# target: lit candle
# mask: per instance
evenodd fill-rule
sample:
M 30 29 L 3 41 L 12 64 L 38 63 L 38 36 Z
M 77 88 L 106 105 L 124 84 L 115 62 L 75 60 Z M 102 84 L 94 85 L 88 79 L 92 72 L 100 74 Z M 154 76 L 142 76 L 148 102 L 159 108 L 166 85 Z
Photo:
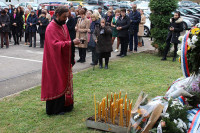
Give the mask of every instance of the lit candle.
M 126 102 L 127 99 L 127 93 L 126 91 L 125 100 Z
M 113 102 L 112 91 L 111 93 L 111 102 Z
M 102 106 L 102 118 L 104 118 L 104 101 L 103 98 L 101 104 L 102 104 L 101 108 Z
M 123 126 L 123 106 L 124 105 L 120 104 L 120 126 Z
M 99 106 L 99 110 L 100 114 L 99 113 L 99 118 L 101 121 L 101 109 L 102 103 L 100 102 Z
M 116 115 L 118 116 L 119 108 L 118 104 L 119 106 L 119 102 L 117 98 L 116 102 L 116 107 L 117 105 L 116 109 L 117 109 Z
M 114 103 L 112 103 L 111 108 L 111 123 L 113 120 L 113 113 L 114 107 Z
M 96 104 L 95 93 L 94 95 L 94 99 L 95 111 L 95 123 L 96 121 Z
M 116 93 L 115 91 L 114 98 L 114 103 L 116 103 Z
M 115 124 L 115 119 L 117 111 L 117 109 L 115 109 L 114 112 L 113 124 Z

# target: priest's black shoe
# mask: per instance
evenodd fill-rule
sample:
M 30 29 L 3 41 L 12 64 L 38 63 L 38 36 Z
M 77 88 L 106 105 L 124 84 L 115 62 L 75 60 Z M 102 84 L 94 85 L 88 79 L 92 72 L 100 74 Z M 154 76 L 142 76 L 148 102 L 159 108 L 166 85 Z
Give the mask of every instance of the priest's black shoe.
M 99 64 L 99 68 L 102 69 L 103 67 L 103 65 L 101 64 Z
M 83 59 L 79 62 L 82 63 L 86 62 L 85 59 Z
M 119 54 L 116 56 L 121 56 L 123 54 Z
M 125 55 L 121 55 L 121 57 L 125 57 Z

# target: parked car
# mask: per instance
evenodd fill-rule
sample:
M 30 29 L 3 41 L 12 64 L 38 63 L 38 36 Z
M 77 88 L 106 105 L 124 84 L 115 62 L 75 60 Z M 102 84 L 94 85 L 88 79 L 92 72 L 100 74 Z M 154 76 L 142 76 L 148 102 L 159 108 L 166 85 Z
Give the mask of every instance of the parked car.
M 112 2 L 108 1 L 106 1 L 103 6 L 104 8 L 104 9 L 108 10 L 111 5 L 112 7 Z
M 87 5 L 83 7 L 86 8 L 88 10 L 93 10 L 91 11 L 98 10 L 99 6 L 100 7 L 102 6 L 91 5 Z M 102 12 L 105 14 L 107 10 L 103 9 L 102 8 Z
M 120 4 L 119 7 L 122 8 L 128 9 L 132 9 L 132 7 L 130 5 L 126 4 Z
M 38 6 L 39 5 L 33 2 L 25 2 L 23 3 L 22 3 L 15 5 L 15 7 L 22 6 L 20 7 L 27 8 L 28 5 L 31 5 L 33 8 L 33 10 L 37 10 Z
M 62 6 L 62 4 L 52 4 L 41 3 L 38 7 L 37 13 L 38 15 L 38 10 L 42 9 L 41 8 L 41 6 L 42 4 L 45 5 L 45 10 L 46 8 L 49 12 L 49 13 L 51 16 L 52 17 L 55 11 L 55 10 L 58 6 Z
M 194 15 L 190 15 L 185 13 L 180 10 L 176 10 L 180 12 L 181 16 L 182 16 L 195 19 L 197 22 L 198 24 L 200 22 L 200 18 L 198 16 Z

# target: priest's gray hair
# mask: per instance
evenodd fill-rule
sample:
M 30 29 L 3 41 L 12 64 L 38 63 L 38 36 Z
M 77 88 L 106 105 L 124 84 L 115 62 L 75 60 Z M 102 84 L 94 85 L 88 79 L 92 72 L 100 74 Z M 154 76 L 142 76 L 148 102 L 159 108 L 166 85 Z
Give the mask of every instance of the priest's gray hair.
M 65 6 L 60 6 L 56 8 L 55 13 L 56 15 L 57 13 L 60 17 L 63 13 L 68 12 L 70 11 L 65 7 Z

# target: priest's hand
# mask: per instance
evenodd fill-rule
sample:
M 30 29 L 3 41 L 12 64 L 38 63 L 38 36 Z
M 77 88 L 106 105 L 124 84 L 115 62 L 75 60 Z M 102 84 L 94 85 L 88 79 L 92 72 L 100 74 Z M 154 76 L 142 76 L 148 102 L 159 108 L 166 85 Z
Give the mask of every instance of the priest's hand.
M 77 38 L 73 40 L 74 45 L 79 45 L 80 43 L 80 39 Z

